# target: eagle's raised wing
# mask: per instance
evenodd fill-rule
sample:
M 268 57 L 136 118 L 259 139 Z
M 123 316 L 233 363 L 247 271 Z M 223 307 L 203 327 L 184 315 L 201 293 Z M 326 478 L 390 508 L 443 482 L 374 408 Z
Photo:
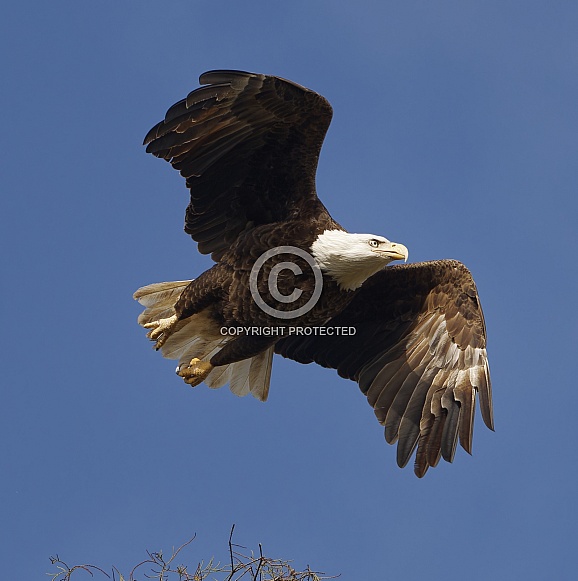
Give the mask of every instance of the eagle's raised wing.
M 407 464 L 416 446 L 415 473 L 420 477 L 442 457 L 450 463 L 453 459 L 458 438 L 463 448 L 471 453 L 476 390 L 479 395 L 483 421 L 493 430 L 491 387 L 486 350 L 485 324 L 475 284 L 470 273 L 463 264 L 450 259 L 431 262 L 388 267 L 368 279 L 349 306 L 326 325 L 333 327 L 353 327 L 356 331 L 354 336 L 293 336 L 282 339 L 276 346 L 276 352 L 302 363 L 315 362 L 323 366 L 336 369 L 341 376 L 357 381 L 379 420 L 385 427 L 385 438 L 391 444 L 398 440 L 397 461 L 401 468 Z
M 200 83 L 207 86 L 196 89 L 168 110 L 164 119 L 149 131 L 144 141 L 149 152 L 170 162 L 186 179 L 187 186 L 191 191 L 191 200 L 186 212 L 185 229 L 199 245 L 199 252 L 211 254 L 216 261 L 245 228 L 285 220 L 304 211 L 312 218 L 326 211 L 315 193 L 315 175 L 321 146 L 332 117 L 332 107 L 322 96 L 295 83 L 276 77 L 237 71 L 210 71 L 200 76 Z

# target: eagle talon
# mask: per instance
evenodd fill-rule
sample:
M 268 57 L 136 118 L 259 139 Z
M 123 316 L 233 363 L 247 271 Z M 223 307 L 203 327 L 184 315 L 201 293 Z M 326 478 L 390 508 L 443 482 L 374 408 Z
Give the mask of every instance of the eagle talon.
M 192 387 L 196 386 L 203 382 L 212 370 L 214 366 L 209 362 L 203 361 L 197 358 L 193 358 L 190 362 L 188 366 L 178 366 L 176 370 L 177 374 L 182 377 L 184 381 Z
M 178 321 L 177 315 L 174 315 L 168 318 L 161 319 L 143 325 L 145 328 L 152 330 L 146 335 L 150 340 L 155 341 L 154 349 L 157 350 L 161 348 L 170 336 Z

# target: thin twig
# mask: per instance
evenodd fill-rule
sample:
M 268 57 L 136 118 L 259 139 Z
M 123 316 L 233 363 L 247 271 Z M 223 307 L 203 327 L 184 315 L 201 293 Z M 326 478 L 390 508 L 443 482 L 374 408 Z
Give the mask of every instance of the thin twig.
M 189 573 L 185 565 L 173 566 L 176 556 L 196 539 L 196 535 L 172 551 L 170 558 L 164 558 L 162 551 L 152 552 L 147 550 L 147 558 L 133 568 L 130 574 L 129 581 L 135 581 L 136 571 L 146 564 L 150 566 L 149 570 L 144 570 L 141 574 L 146 578 L 161 581 L 205 581 L 210 575 L 213 580 L 217 581 L 217 577 L 211 576 L 219 573 L 224 575 L 222 581 L 317 581 L 336 578 L 326 576 L 322 573 L 312 571 L 308 565 L 304 571 L 298 571 L 290 565 L 289 561 L 269 558 L 264 555 L 262 543 L 258 544 L 259 550 L 258 555 L 244 547 L 233 542 L 235 524 L 231 528 L 228 543 L 230 564 L 223 566 L 211 559 L 206 565 L 200 560 L 193 574 Z M 98 567 L 86 564 L 70 567 L 57 556 L 51 558 L 51 562 L 59 571 L 50 575 L 53 581 L 70 581 L 72 574 L 79 570 L 83 570 L 93 577 L 96 571 L 111 579 L 110 575 Z M 123 581 L 124 578 L 118 569 L 112 567 L 113 580 Z

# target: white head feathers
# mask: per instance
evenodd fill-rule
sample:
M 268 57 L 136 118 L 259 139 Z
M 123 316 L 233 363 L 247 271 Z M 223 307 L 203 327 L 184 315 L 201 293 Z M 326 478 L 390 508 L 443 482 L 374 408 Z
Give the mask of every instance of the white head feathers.
M 393 260 L 407 260 L 408 250 L 403 244 L 389 242 L 385 237 L 369 234 L 354 234 L 339 230 L 327 230 L 319 235 L 312 245 L 311 250 L 312 254 L 322 271 L 332 277 L 343 290 L 354 290 L 360 287 L 365 280 L 383 268 Z

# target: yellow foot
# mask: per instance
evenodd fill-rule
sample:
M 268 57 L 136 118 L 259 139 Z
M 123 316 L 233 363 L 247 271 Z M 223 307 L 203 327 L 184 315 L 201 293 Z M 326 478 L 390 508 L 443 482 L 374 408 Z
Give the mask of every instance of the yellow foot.
M 203 361 L 197 358 L 193 358 L 187 366 L 182 365 L 177 368 L 177 374 L 183 378 L 185 382 L 193 387 L 198 385 L 205 380 L 214 367 L 209 362 Z
M 152 329 L 147 335 L 147 337 L 155 342 L 154 348 L 158 351 L 170 336 L 178 321 L 176 314 L 171 317 L 157 320 L 142 326 L 148 329 Z

